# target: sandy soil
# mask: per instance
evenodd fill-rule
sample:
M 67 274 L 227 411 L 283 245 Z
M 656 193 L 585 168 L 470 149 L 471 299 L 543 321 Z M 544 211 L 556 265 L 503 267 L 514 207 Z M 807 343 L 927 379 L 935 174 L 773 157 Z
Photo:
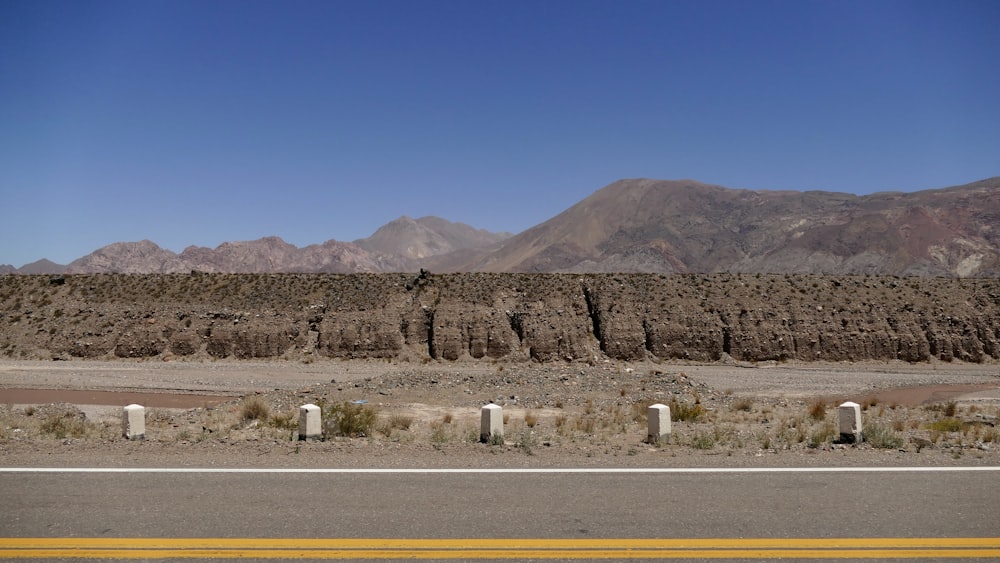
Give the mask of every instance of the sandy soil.
M 1000 365 L 948 363 L 776 364 L 703 364 L 606 362 L 599 364 L 340 362 L 84 362 L 2 361 L 0 365 L 0 462 L 4 466 L 71 465 L 213 465 L 425 467 L 454 466 L 640 466 L 892 464 L 1000 464 L 996 423 L 1000 398 Z M 296 441 L 297 406 L 307 402 L 335 406 L 352 404 L 375 412 L 379 423 L 362 437 L 332 437 L 320 442 Z M 899 443 L 850 445 L 837 443 L 835 405 L 851 399 L 865 406 L 865 423 L 885 428 Z M 675 421 L 669 443 L 646 444 L 645 407 L 653 401 L 701 410 L 695 420 Z M 479 408 L 490 401 L 502 405 L 507 416 L 504 444 L 478 443 Z M 120 406 L 136 402 L 147 405 L 147 440 L 131 443 L 120 436 Z M 245 417 L 247 396 L 266 404 L 266 416 Z M 52 420 L 81 421 L 76 427 L 51 429 Z

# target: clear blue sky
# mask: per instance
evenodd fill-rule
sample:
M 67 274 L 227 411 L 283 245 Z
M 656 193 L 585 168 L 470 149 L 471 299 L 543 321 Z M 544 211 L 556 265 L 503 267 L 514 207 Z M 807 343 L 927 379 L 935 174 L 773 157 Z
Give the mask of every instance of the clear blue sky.
M 627 177 L 690 178 L 735 188 L 861 192 L 945 187 L 1000 174 L 1000 1 L 977 1 L 638 1 L 533 0 L 529 1 L 162 1 L 0 0 L 0 262 L 18 266 L 44 257 L 64 264 L 112 242 L 149 239 L 170 250 L 276 235 L 296 245 L 361 238 L 398 216 L 434 215 L 488 229 L 517 232 L 555 215 L 610 182 Z

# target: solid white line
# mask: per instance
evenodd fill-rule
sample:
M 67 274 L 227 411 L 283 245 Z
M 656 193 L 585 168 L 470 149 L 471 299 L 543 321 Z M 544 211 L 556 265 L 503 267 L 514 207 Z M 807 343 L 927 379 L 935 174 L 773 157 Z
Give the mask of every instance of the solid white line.
M 704 474 L 771 473 L 859 473 L 946 472 L 989 472 L 1000 471 L 1000 466 L 953 466 L 937 467 L 918 466 L 914 467 L 802 467 L 768 468 L 759 467 L 747 468 L 394 468 L 234 468 L 104 467 L 0 467 L 0 473 L 188 473 L 197 474 L 210 473 L 233 474 L 465 474 Z

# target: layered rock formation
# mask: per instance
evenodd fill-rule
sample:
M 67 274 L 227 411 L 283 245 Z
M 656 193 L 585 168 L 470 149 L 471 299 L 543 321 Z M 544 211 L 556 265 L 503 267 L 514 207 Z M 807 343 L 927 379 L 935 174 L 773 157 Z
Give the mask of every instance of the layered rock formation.
M 596 361 L 600 359 L 770 360 L 843 361 L 875 360 L 984 362 L 1000 358 L 1000 279 L 969 280 L 862 276 L 842 277 L 796 275 L 514 274 L 435 274 L 217 274 L 0 276 L 0 356 L 19 358 L 266 358 L 302 360 L 312 358 L 388 358 L 413 361 L 429 360 Z

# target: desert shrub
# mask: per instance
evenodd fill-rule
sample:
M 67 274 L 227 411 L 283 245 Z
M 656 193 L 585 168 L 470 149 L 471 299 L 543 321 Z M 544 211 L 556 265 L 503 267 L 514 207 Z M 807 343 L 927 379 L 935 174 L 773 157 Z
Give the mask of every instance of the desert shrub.
M 270 408 L 266 402 L 259 396 L 245 397 L 240 406 L 240 411 L 241 419 L 245 422 L 257 420 L 264 421 L 270 417 Z
M 398 414 L 393 414 L 380 426 L 379 431 L 387 436 L 390 436 L 394 430 L 407 430 L 413 425 L 413 417 L 411 416 Z
M 1000 431 L 994 427 L 990 427 L 984 431 L 981 437 L 981 442 L 988 443 L 1000 441 Z
M 875 448 L 882 449 L 895 449 L 901 447 L 903 443 L 903 437 L 889 427 L 878 423 L 872 423 L 864 428 L 864 441 Z
M 432 422 L 431 427 L 430 442 L 437 447 L 451 440 L 451 436 L 447 429 L 446 424 L 448 423 L 440 422 Z
M 690 444 L 693 448 L 701 450 L 708 450 L 714 448 L 716 441 L 716 437 L 714 434 L 702 432 L 696 432 L 691 438 Z
M 817 448 L 828 441 L 832 441 L 836 434 L 836 429 L 834 423 L 827 422 L 822 425 L 811 433 L 809 437 L 808 446 L 811 448 Z
M 749 397 L 739 397 L 732 403 L 731 410 L 736 411 L 748 412 L 752 410 L 753 406 L 753 399 Z
M 324 434 L 328 436 L 338 436 L 355 437 L 370 436 L 377 422 L 378 414 L 375 408 L 366 404 L 344 402 L 344 403 L 323 409 L 323 426 Z
M 533 455 L 533 449 L 537 442 L 533 432 L 529 431 L 523 431 L 518 434 L 516 445 L 519 448 L 527 455 Z
M 704 416 L 705 412 L 704 408 L 698 403 L 689 404 L 680 402 L 672 398 L 669 405 L 672 421 L 691 422 L 697 421 Z
M 960 419 L 954 418 L 942 418 L 929 423 L 925 426 L 929 429 L 939 432 L 957 432 L 961 431 L 963 427 L 963 423 Z
M 554 420 L 555 425 L 557 429 L 561 429 L 565 427 L 568 417 L 564 414 L 558 414 Z
M 586 434 L 591 434 L 594 432 L 596 425 L 596 420 L 594 416 L 585 416 L 576 417 L 574 424 L 575 429 Z
M 809 403 L 809 417 L 816 421 L 820 421 L 824 419 L 826 415 L 826 405 L 825 401 L 821 400 L 817 400 Z
M 298 427 L 298 412 L 295 410 L 291 410 L 284 413 L 277 413 L 272 415 L 268 421 L 271 426 L 275 428 L 293 430 Z
M 525 412 L 524 419 L 525 425 L 531 428 L 535 427 L 537 423 L 538 419 L 536 414 L 529 410 Z
M 642 399 L 633 403 L 632 402 L 630 416 L 628 417 L 632 423 L 646 424 L 648 417 L 648 410 L 651 405 L 659 403 L 655 400 L 646 399 Z
M 950 401 L 946 403 L 943 409 L 944 416 L 949 417 L 954 417 L 957 411 L 957 405 L 955 401 Z
M 49 434 L 58 439 L 71 438 L 79 438 L 85 436 L 88 430 L 88 424 L 85 418 L 73 413 L 55 413 L 48 416 L 40 425 L 40 429 L 44 434 Z

